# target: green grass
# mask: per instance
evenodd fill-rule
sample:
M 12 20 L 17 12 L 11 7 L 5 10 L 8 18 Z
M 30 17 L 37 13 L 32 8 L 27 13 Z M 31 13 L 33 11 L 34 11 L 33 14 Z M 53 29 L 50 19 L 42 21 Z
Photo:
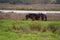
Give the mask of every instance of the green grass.
M 25 21 L 21 20 L 0 20 L 0 40 L 60 40 L 60 34 L 54 33 L 50 31 L 41 32 L 39 31 L 35 31 L 29 30 L 32 25 L 34 27 L 35 26 L 39 27 L 37 26 L 41 27 L 45 27 L 49 25 L 50 24 L 55 25 L 57 25 L 55 26 L 60 25 L 60 21 L 31 21 L 27 20 L 29 21 L 23 20 Z M 20 30 L 19 29 L 15 30 L 13 29 L 13 26 L 17 28 L 23 27 L 22 28 L 24 29 Z M 34 28 L 33 27 L 33 29 L 34 29 Z M 26 31 L 26 29 L 27 29 L 27 30 Z

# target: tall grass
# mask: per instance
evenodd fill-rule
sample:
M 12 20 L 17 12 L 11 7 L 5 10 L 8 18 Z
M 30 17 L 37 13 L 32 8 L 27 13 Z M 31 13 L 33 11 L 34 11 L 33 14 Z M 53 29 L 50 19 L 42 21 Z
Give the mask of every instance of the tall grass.
M 25 21 L 19 20 L 0 20 L 0 40 L 60 40 L 60 32 L 59 34 L 60 30 L 60 21 L 30 21 L 26 20 L 28 21 L 24 20 Z M 55 30 L 55 31 L 54 32 L 54 30 Z
M 0 20 L 0 28 L 4 30 L 10 30 L 11 31 L 12 30 L 20 32 L 20 31 L 27 32 L 31 32 L 35 31 L 39 32 L 37 31 L 41 32 L 42 30 L 42 32 L 49 31 L 55 32 L 58 31 L 59 33 L 60 29 L 59 31 L 60 27 L 60 21 L 31 21 L 27 20 L 29 21 L 23 20 L 25 21 L 19 20 Z

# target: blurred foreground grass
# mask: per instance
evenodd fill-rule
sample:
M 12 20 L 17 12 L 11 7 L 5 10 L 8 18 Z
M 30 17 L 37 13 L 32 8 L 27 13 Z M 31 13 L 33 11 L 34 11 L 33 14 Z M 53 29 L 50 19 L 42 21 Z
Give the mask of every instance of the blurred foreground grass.
M 59 28 L 60 29 L 60 21 L 26 21 L 25 19 L 23 22 L 22 20 L 0 20 L 0 40 L 60 40 L 60 33 L 59 32 L 60 32 Z M 48 29 L 45 29 L 47 27 Z M 43 32 L 42 31 L 43 30 Z M 56 29 L 55 29 L 56 28 Z M 53 29 L 54 29 L 54 30 Z M 55 30 L 55 31 L 54 30 Z M 54 32 L 53 31 L 54 31 Z

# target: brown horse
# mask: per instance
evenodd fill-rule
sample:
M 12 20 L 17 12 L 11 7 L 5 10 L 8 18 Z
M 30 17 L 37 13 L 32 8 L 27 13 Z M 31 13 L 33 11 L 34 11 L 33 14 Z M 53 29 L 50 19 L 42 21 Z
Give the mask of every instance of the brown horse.
M 34 13 L 30 13 L 26 15 L 26 20 L 30 19 L 29 18 L 33 20 L 41 20 L 39 19 L 46 21 L 47 21 L 47 16 L 44 14 L 40 13 L 36 14 Z

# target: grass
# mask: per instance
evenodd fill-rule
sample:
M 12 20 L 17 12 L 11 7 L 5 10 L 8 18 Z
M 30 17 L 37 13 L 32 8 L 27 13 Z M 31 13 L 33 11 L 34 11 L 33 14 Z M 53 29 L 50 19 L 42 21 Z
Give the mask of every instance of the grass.
M 59 25 L 60 26 L 60 21 L 30 21 L 28 20 L 26 21 L 26 20 L 23 21 L 23 20 L 0 20 L 0 40 L 60 40 L 60 34 L 57 34 L 57 33 L 53 33 L 54 32 L 48 31 L 47 30 L 45 32 L 37 31 L 37 30 L 31 30 L 31 28 L 33 29 L 38 29 L 39 27 L 43 27 L 41 28 L 43 30 L 44 27 L 48 27 L 49 26 L 50 27 L 50 26 L 54 26 L 54 27 Z M 30 27 L 32 27 L 30 28 Z M 35 28 L 35 27 L 37 27 Z
M 49 8 L 51 9 L 45 9 L 47 8 L 42 9 L 30 8 L 0 8 L 0 10 L 30 10 L 35 11 L 33 10 L 38 11 L 60 11 L 60 9 L 55 9 Z

